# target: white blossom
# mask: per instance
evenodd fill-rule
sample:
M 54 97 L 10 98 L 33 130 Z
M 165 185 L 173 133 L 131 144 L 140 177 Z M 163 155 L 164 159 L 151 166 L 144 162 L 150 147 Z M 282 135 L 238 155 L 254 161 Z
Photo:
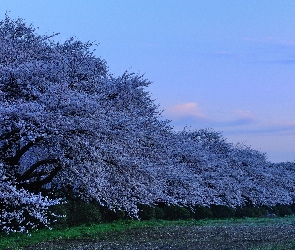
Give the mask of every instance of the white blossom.
M 55 43 L 48 37 L 36 35 L 32 26 L 26 26 L 22 19 L 12 20 L 7 16 L 0 24 L 0 200 L 1 212 L 0 229 L 7 232 L 16 230 L 21 231 L 37 227 L 38 223 L 49 226 L 48 207 L 57 204 L 62 200 L 47 196 L 57 191 L 63 191 L 65 196 L 70 195 L 70 190 L 84 200 L 92 199 L 111 209 L 122 209 L 137 217 L 137 204 L 154 204 L 158 201 L 188 206 L 217 204 L 234 207 L 250 202 L 256 205 L 292 204 L 295 194 L 294 163 L 273 164 L 268 162 L 265 155 L 246 146 L 227 143 L 220 133 L 210 130 L 205 130 L 174 132 L 168 121 L 162 119 L 161 113 L 145 88 L 151 83 L 142 76 L 125 72 L 122 76 L 116 77 L 109 73 L 105 61 L 94 56 L 91 50 L 92 43 L 83 43 L 72 38 L 62 43 Z M 29 219 L 26 217 L 35 218 L 38 222 Z

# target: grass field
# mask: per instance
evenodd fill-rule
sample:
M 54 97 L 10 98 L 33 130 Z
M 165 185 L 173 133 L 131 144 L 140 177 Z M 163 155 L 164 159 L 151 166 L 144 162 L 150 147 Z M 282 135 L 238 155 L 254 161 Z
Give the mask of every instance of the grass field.
M 156 220 L 146 221 L 124 220 L 111 223 L 79 226 L 70 228 L 58 229 L 44 229 L 32 232 L 29 234 L 12 233 L 8 235 L 4 234 L 0 234 L 0 249 L 74 249 L 75 243 L 78 247 L 80 241 L 90 249 L 89 242 L 100 242 L 103 249 L 111 249 L 112 244 L 129 244 L 130 249 L 137 244 L 142 244 L 142 249 L 152 249 L 152 243 L 162 246 L 170 244 L 173 249 L 188 247 L 187 249 L 198 249 L 196 244 L 203 243 L 199 246 L 204 248 L 204 244 L 216 244 L 209 247 L 214 248 L 214 246 L 223 243 L 218 240 L 225 242 L 228 237 L 229 244 L 242 244 L 240 249 L 295 249 L 295 216 L 290 216 L 281 218 L 260 218 L 201 220 L 188 220 L 172 221 Z M 251 245 L 251 241 L 257 241 L 259 246 Z M 147 243 L 150 248 L 144 248 Z M 260 244 L 259 239 L 265 244 Z M 226 250 L 230 249 L 228 244 Z M 72 248 L 67 248 L 71 244 Z M 95 249 L 99 249 L 97 244 Z M 59 244 L 62 248 L 58 248 Z M 247 248 L 243 248 L 244 244 Z M 42 242 L 45 242 L 42 246 Z

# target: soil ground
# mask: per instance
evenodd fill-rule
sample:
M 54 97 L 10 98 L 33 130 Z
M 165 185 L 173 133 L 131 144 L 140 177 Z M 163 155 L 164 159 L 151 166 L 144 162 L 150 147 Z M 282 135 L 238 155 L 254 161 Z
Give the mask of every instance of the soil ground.
M 21 248 L 26 250 L 37 249 L 43 250 L 48 249 L 70 249 L 75 250 L 90 249 L 126 249 L 130 250 L 135 249 L 172 249 L 199 250 L 214 249 L 218 250 L 229 249 L 282 249 L 295 249 L 295 225 L 291 224 L 258 225 L 252 224 L 242 224 L 244 225 L 212 226 L 187 226 L 159 227 L 134 229 L 123 232 L 113 232 L 100 236 L 96 239 L 62 240 L 42 243 L 31 247 Z

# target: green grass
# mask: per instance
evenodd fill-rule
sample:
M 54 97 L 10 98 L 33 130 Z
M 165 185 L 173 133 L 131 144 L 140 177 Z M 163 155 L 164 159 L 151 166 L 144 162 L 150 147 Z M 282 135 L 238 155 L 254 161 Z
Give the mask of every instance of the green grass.
M 60 239 L 83 239 L 96 238 L 103 239 L 106 237 L 106 233 L 111 232 L 118 232 L 136 228 L 153 227 L 180 226 L 188 226 L 192 225 L 203 226 L 218 226 L 239 224 L 258 225 L 266 224 L 268 225 L 281 223 L 284 224 L 295 224 L 295 216 L 289 216 L 289 217 L 269 219 L 270 218 L 264 218 L 226 219 L 194 220 L 182 220 L 176 221 L 154 220 L 147 221 L 127 220 L 122 220 L 110 223 L 77 226 L 69 228 L 60 229 L 54 228 L 52 230 L 44 229 L 30 232 L 30 235 L 18 233 L 4 234 L 0 234 L 0 249 L 10 248 L 15 249 L 19 249 L 20 247 L 32 245 L 42 242 Z

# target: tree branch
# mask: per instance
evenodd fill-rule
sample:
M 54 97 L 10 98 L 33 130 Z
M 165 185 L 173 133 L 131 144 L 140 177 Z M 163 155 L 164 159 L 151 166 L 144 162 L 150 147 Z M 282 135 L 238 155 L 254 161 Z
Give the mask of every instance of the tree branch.
M 40 190 L 42 186 L 51 182 L 52 180 L 62 168 L 62 165 L 60 164 L 58 164 L 58 166 L 54 168 L 54 170 L 50 172 L 50 174 L 46 177 L 40 180 L 34 181 L 27 183 L 23 183 L 22 187 L 23 186 L 26 189 L 30 191 L 36 192 Z
M 33 172 L 39 167 L 46 164 L 54 164 L 60 162 L 56 159 L 45 159 L 47 160 L 42 160 L 37 162 L 34 164 L 19 177 L 17 181 L 20 182 L 30 179 Z
M 25 146 L 24 146 L 18 150 L 17 151 L 15 155 L 13 157 L 9 158 L 8 159 L 9 164 L 13 166 L 13 165 L 17 164 L 20 160 L 20 159 L 29 149 L 35 145 L 44 138 L 42 137 L 38 137 L 33 141 L 28 142 Z
M 10 139 L 12 136 L 18 134 L 20 131 L 20 129 L 16 129 L 11 131 L 0 135 L 0 140 Z

